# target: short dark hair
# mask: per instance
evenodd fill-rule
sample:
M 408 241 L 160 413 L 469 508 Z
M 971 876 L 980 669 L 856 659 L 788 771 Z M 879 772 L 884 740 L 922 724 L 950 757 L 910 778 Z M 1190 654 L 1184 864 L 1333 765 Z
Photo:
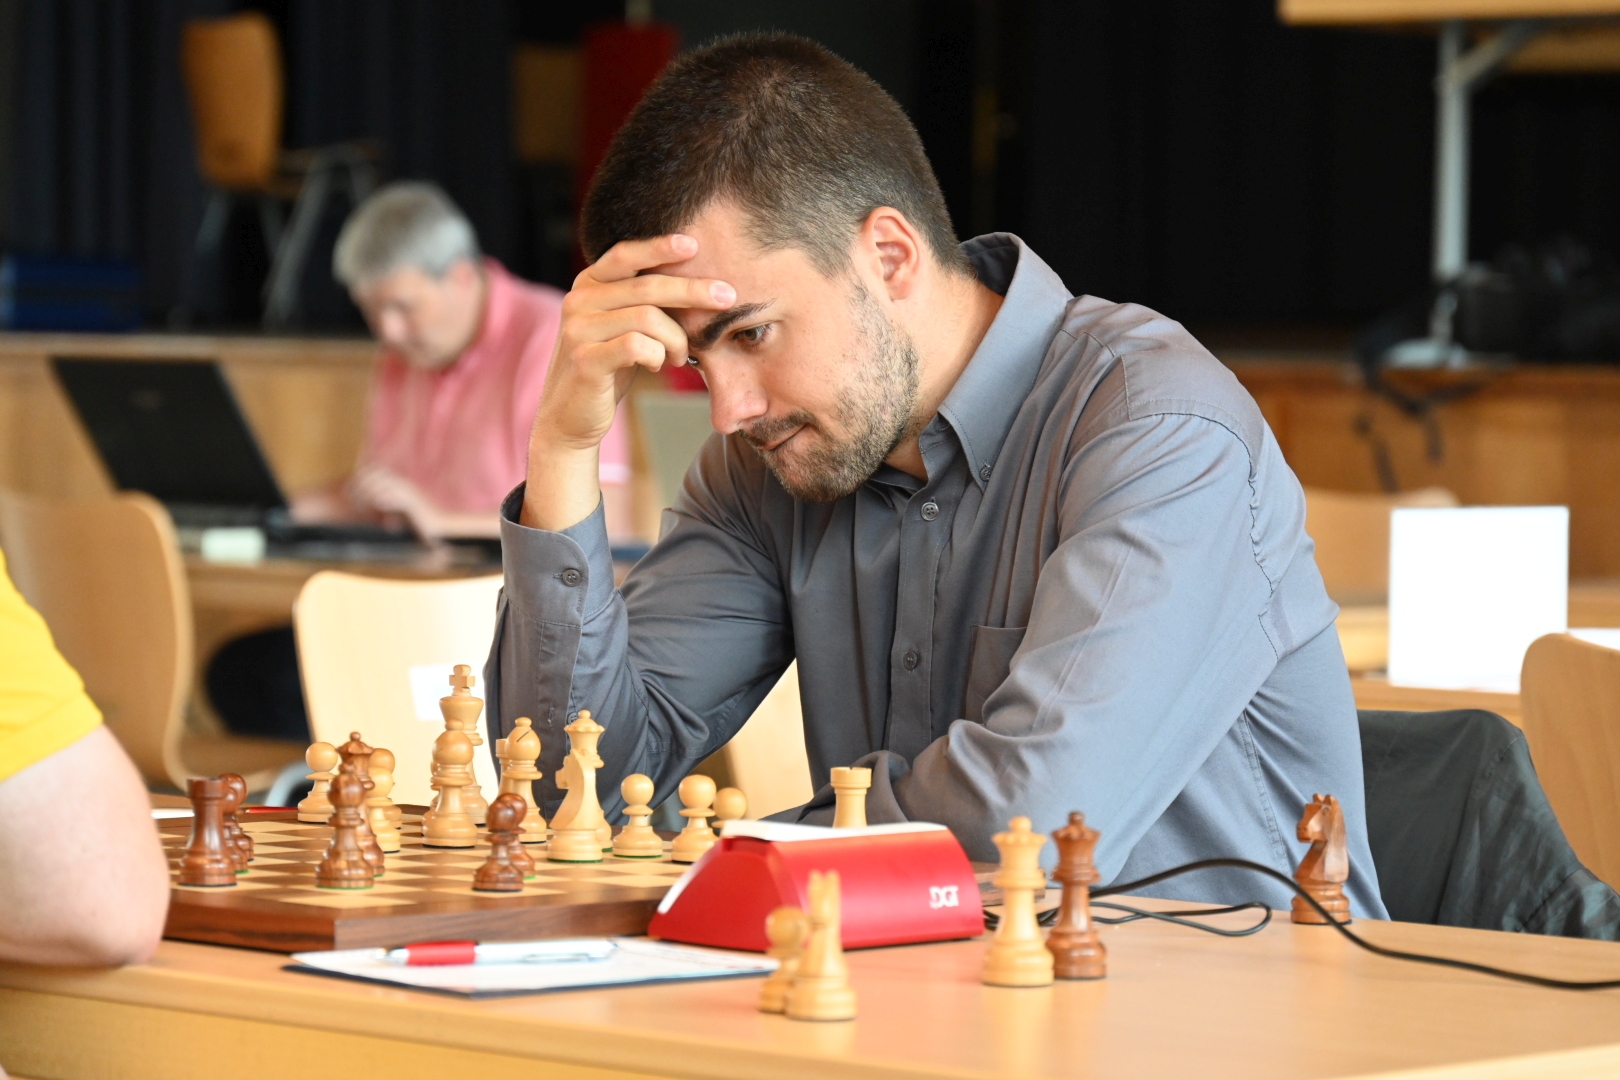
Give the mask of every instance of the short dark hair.
M 647 92 L 613 140 L 590 186 L 581 214 L 581 247 L 592 262 L 618 241 L 670 234 L 689 224 L 716 199 L 733 199 L 747 215 L 750 236 L 766 250 L 794 247 L 804 250 L 823 273 L 832 276 L 849 266 L 849 246 L 861 222 L 878 206 L 893 206 L 921 231 L 937 262 L 956 272 L 972 273 L 957 242 L 939 185 L 915 130 L 898 103 L 867 75 L 813 41 L 787 34 L 748 34 L 727 37 L 678 58 Z

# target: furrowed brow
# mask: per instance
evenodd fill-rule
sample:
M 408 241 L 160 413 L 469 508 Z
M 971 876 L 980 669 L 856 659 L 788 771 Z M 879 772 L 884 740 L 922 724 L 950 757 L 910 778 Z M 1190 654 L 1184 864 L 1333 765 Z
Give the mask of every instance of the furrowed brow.
M 689 337 L 689 347 L 696 351 L 702 351 L 712 347 L 727 328 L 740 321 L 750 318 L 766 309 L 774 300 L 740 305 L 718 313 L 707 322 L 694 334 Z

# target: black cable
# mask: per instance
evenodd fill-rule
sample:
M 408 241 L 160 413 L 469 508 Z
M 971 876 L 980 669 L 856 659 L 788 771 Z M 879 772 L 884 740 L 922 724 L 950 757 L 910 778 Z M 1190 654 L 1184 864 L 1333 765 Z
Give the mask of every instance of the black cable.
M 1272 909 L 1264 903 L 1257 901 L 1222 907 L 1171 912 L 1158 912 L 1105 902 L 1095 902 L 1091 907 L 1125 911 L 1127 915 L 1117 918 L 1093 915 L 1093 921 L 1105 925 L 1118 925 L 1144 918 L 1152 918 L 1224 936 L 1237 937 L 1253 934 L 1268 925 L 1272 915 Z M 1193 920 L 1198 917 L 1233 913 L 1257 908 L 1265 912 L 1258 923 L 1248 928 L 1232 930 L 1210 926 Z M 1038 914 L 1037 923 L 1042 926 L 1050 926 L 1056 922 L 1060 912 L 1060 908 L 1051 908 Z M 983 913 L 986 929 L 995 930 L 999 924 L 999 915 L 988 910 Z
M 1227 937 L 1249 936 L 1260 931 L 1271 922 L 1273 908 L 1259 901 L 1224 907 L 1171 912 L 1154 911 L 1099 901 L 1091 905 L 1093 909 L 1102 908 L 1127 912 L 1124 916 L 1115 918 L 1093 915 L 1093 921 L 1106 925 L 1119 925 L 1144 918 L 1151 918 Z M 1264 912 L 1258 922 L 1245 928 L 1227 929 L 1195 921 L 1195 917 L 1203 917 L 1240 912 L 1257 908 Z
M 1092 896 L 1099 897 L 1129 892 L 1201 869 L 1227 867 L 1257 871 L 1287 886 L 1328 922 L 1338 933 L 1366 951 L 1389 958 L 1456 968 L 1551 988 L 1578 990 L 1610 989 L 1620 987 L 1620 979 L 1586 981 L 1562 980 L 1503 969 L 1467 961 L 1407 952 L 1377 945 L 1365 940 L 1334 919 L 1318 901 L 1293 879 L 1267 866 L 1241 859 L 1217 858 L 1186 864 L 1134 881 L 1091 890 Z

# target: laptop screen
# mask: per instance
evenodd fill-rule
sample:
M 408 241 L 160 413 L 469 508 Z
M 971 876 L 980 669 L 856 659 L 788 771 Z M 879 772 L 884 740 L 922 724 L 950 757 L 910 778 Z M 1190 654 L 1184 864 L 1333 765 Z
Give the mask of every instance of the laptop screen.
M 52 358 L 55 373 L 118 488 L 145 492 L 165 503 L 267 511 L 287 505 L 219 366 L 213 361 L 148 361 L 70 358 Z

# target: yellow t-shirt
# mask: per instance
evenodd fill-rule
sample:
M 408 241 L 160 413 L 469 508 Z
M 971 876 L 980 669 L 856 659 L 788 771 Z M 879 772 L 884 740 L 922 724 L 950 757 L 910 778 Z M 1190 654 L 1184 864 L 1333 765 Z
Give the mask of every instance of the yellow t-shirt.
M 86 694 L 81 679 L 57 649 L 42 617 L 27 604 L 6 573 L 4 556 L 0 553 L 0 781 L 76 742 L 101 723 L 101 715 Z

